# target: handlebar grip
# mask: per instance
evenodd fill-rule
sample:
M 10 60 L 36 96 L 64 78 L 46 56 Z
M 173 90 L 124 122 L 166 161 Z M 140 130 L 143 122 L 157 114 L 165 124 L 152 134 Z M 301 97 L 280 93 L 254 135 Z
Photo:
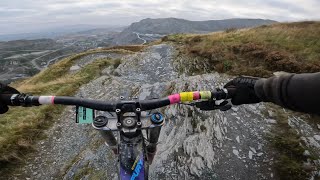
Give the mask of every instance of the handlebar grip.
M 13 94 L 0 94 L 0 102 L 6 105 L 13 105 L 11 101 L 11 96 L 12 98 Z
M 232 99 L 234 97 L 236 90 L 236 88 L 227 88 L 228 94 L 227 99 Z
M 217 90 L 212 92 L 212 98 L 213 96 L 215 100 L 229 99 L 233 99 L 231 98 L 233 97 L 235 93 L 235 89 L 233 88 L 229 88 L 225 89 L 217 89 Z

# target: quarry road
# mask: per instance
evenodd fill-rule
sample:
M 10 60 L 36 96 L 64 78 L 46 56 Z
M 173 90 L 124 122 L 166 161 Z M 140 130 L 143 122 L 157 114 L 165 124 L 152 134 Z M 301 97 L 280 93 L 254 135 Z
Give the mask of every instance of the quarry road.
M 148 41 L 140 37 L 140 33 L 134 32 L 135 35 L 136 33 L 137 38 L 143 41 L 142 45 L 146 44 L 147 42 Z

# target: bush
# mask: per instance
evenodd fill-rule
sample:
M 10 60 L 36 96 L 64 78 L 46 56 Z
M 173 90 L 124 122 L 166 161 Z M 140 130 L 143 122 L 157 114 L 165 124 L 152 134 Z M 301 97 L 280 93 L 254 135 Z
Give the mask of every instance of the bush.
M 226 61 L 223 62 L 224 70 L 226 72 L 232 69 L 232 65 L 231 62 L 226 60 Z
M 224 31 L 227 33 L 236 32 L 237 30 L 237 28 L 228 28 Z

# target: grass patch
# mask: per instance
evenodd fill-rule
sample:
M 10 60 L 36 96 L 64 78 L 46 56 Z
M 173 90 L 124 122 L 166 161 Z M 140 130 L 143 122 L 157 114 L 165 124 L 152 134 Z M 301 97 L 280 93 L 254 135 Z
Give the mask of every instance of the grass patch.
M 166 87 L 164 94 L 165 96 L 169 96 L 170 95 L 174 92 L 175 88 L 175 84 L 176 83 L 172 82 Z
M 36 75 L 32 78 L 27 81 L 24 82 L 27 83 L 36 83 L 43 82 L 43 83 L 51 81 L 52 79 L 56 79 L 63 76 L 64 75 L 68 72 L 70 68 L 75 62 L 76 61 L 82 57 L 92 54 L 101 53 L 110 53 L 112 52 L 122 54 L 131 53 L 134 51 L 130 51 L 123 49 L 94 49 L 68 57 L 58 63 L 54 64 L 44 71 L 43 71 Z M 121 59 L 116 59 L 114 64 L 117 66 L 121 63 Z
M 162 38 L 162 42 L 172 42 L 178 45 L 180 54 L 196 57 L 180 62 L 181 66 L 191 74 L 198 74 L 205 73 L 203 68 L 196 68 L 206 66 L 209 71 L 214 71 L 226 73 L 233 75 L 246 75 L 266 77 L 271 76 L 274 71 L 283 71 L 295 73 L 312 72 L 316 72 L 320 71 L 320 22 L 298 22 L 296 23 L 281 23 L 261 26 L 256 28 L 240 30 L 230 29 L 225 32 L 212 33 L 204 35 L 180 34 L 170 35 Z M 197 60 L 200 56 L 201 60 Z
M 86 164 L 88 165 L 84 165 L 86 166 L 82 168 L 75 174 L 74 179 L 75 180 L 79 180 L 88 175 L 92 174 L 94 172 L 93 168 L 88 167 L 89 163 Z
M 279 154 L 278 153 L 277 158 L 275 161 L 275 168 L 281 180 L 282 179 L 296 179 L 298 180 L 307 179 L 309 176 L 310 171 L 303 166 L 303 163 L 307 161 L 307 157 L 303 156 L 303 152 L 305 151 L 305 148 L 300 145 L 300 136 L 289 130 L 291 129 L 285 130 L 282 129 L 283 132 L 282 132 L 270 137 L 270 141 Z
M 283 111 L 274 105 L 268 104 L 274 110 L 271 118 L 277 119 L 277 123 L 270 133 L 267 137 L 271 144 L 271 146 L 276 152 L 275 156 L 276 156 L 274 165 L 276 172 L 280 179 L 285 179 L 298 180 L 309 179 L 312 171 L 315 167 L 306 167 L 304 164 L 308 158 L 314 160 L 311 153 L 311 157 L 307 157 L 303 155 L 304 151 L 309 149 L 304 146 L 301 139 L 301 135 L 294 129 L 288 125 L 288 114 Z M 269 116 L 267 112 L 264 112 L 265 116 Z M 313 153 L 312 151 L 309 152 Z
M 9 112 L 0 116 L 0 169 L 5 169 L 11 164 L 23 159 L 26 153 L 32 151 L 32 146 L 41 136 L 43 130 L 51 126 L 55 119 L 57 119 L 63 111 L 65 107 L 56 105 L 58 106 L 45 106 L 25 108 L 19 107 L 12 107 Z M 32 78 L 13 84 L 19 91 L 26 93 L 30 93 L 34 95 L 46 95 L 69 96 L 73 96 L 81 86 L 100 76 L 100 72 L 108 66 L 117 66 L 120 62 L 109 59 L 101 59 L 87 65 L 76 73 L 70 75 L 69 70 L 75 60 L 83 56 L 96 51 L 89 51 L 91 52 L 82 53 L 63 60 L 55 64 L 49 68 L 43 71 Z
M 118 67 L 121 63 L 121 59 L 115 59 L 113 65 L 114 69 L 118 68 Z

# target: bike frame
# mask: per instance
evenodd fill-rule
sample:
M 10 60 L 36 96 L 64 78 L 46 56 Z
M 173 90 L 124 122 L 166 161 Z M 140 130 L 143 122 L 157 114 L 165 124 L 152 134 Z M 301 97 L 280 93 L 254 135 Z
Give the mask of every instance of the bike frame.
M 161 128 L 165 121 L 159 112 L 153 111 L 148 112 L 146 111 L 140 112 L 139 107 L 135 101 L 123 101 L 120 106 L 117 107 L 116 111 L 116 115 L 110 113 L 103 116 L 99 116 L 94 119 L 93 126 L 95 129 L 99 130 L 106 143 L 119 158 L 119 180 L 141 180 L 148 179 L 148 169 L 153 159 L 156 152 L 156 148 Z M 156 121 L 152 121 L 153 115 L 158 115 L 162 117 Z M 117 131 L 119 134 L 117 141 L 112 131 Z M 143 131 L 145 131 L 147 137 L 145 137 Z M 101 124 L 104 120 L 106 122 Z

